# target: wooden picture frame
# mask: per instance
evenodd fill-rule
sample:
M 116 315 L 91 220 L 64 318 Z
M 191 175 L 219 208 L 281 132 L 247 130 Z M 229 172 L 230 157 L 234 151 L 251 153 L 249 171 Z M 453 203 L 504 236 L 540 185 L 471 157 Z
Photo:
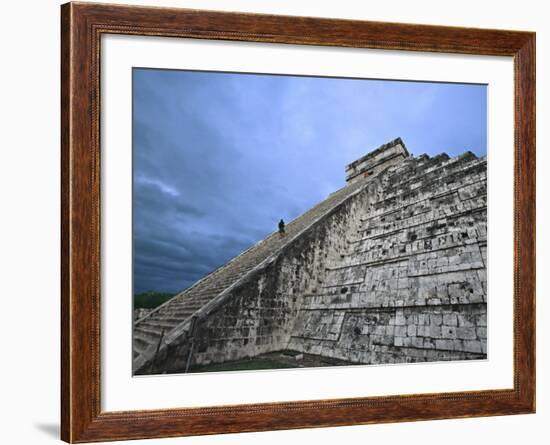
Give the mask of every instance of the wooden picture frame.
M 85 442 L 331 426 L 530 413 L 535 412 L 535 33 L 524 32 L 282 16 L 84 3 L 68 3 L 61 6 L 61 171 L 62 233 L 61 256 L 61 329 L 61 438 L 68 442 Z M 486 55 L 513 56 L 515 81 L 514 262 L 514 389 L 289 402 L 123 412 L 102 412 L 100 401 L 100 230 L 100 39 L 103 34 L 119 34 L 260 42 Z

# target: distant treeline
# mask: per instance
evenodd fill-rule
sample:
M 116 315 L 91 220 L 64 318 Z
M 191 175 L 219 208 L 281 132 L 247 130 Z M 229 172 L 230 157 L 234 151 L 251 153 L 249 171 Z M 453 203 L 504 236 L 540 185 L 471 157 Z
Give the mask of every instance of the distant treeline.
M 166 293 L 150 291 L 139 293 L 134 295 L 134 308 L 144 308 L 151 309 L 156 307 L 162 304 L 168 300 L 176 294 L 170 293 Z

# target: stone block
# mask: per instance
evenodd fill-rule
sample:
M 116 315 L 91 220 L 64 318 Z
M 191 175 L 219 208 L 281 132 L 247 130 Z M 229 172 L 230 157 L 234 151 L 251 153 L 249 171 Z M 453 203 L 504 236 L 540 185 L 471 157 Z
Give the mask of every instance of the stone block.
M 440 305 L 442 304 L 442 300 L 439 298 L 430 298 L 426 301 L 428 305 Z
M 481 342 L 476 340 L 464 340 L 463 345 L 464 351 L 475 353 L 482 353 L 482 351 Z
M 427 314 L 421 313 L 419 314 L 418 315 L 418 325 L 428 325 L 429 323 L 429 315 Z
M 396 311 L 395 319 L 394 324 L 397 326 L 402 326 L 406 324 L 406 320 L 404 316 L 402 311 Z
M 443 319 L 442 315 L 438 314 L 430 314 L 430 323 L 433 325 L 440 326 L 442 323 Z
M 485 313 L 484 314 L 480 314 L 476 316 L 476 326 L 482 326 L 486 327 L 487 325 L 487 317 Z
M 385 336 L 381 336 L 380 343 L 383 345 L 393 345 L 394 341 L 394 337 L 393 336 L 383 335 Z
M 475 325 L 474 322 L 475 318 L 471 317 L 467 314 L 458 313 L 457 315 L 458 321 L 458 326 L 461 327 L 470 327 Z
M 448 327 L 450 326 L 442 326 L 441 329 L 441 337 L 447 339 L 452 339 L 457 338 L 456 328 L 454 326 Z
M 429 337 L 429 327 L 422 325 L 418 325 L 420 326 L 416 326 L 416 335 L 418 336 L 425 337 Z
M 476 331 L 477 330 L 473 327 L 460 327 L 456 329 L 456 334 L 457 338 L 468 340 L 473 340 L 477 338 Z
M 435 348 L 439 350 L 454 350 L 454 344 L 452 340 L 435 339 Z
M 407 335 L 407 327 L 403 325 L 404 326 L 395 326 L 394 329 L 394 334 L 395 336 L 404 337 Z
M 485 295 L 482 293 L 474 293 L 469 296 L 469 302 L 472 303 L 481 303 L 485 301 Z
M 443 324 L 447 326 L 457 326 L 458 324 L 457 316 L 455 313 L 451 313 L 449 314 L 444 314 L 443 317 Z
M 435 343 L 433 340 L 426 338 L 424 339 L 423 348 L 428 349 L 435 349 Z
M 487 328 L 485 327 L 477 327 L 476 330 L 477 337 L 480 339 L 486 339 L 487 337 Z

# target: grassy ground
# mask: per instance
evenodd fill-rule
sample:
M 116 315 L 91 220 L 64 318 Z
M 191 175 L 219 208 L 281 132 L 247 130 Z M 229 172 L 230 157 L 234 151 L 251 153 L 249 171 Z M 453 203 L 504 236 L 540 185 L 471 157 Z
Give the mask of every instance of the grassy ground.
M 149 291 L 150 292 L 145 292 L 134 295 L 134 308 L 141 308 L 152 309 L 162 304 L 174 296 L 174 294 L 170 293 L 163 293 L 159 292 Z

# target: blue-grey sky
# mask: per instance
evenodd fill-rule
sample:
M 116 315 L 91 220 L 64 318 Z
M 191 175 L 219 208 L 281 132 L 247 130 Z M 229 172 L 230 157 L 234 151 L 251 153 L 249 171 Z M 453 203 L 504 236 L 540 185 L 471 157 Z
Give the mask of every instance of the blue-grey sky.
M 288 222 L 345 185 L 345 165 L 383 144 L 400 136 L 412 155 L 446 153 L 455 156 L 469 150 L 479 155 L 486 155 L 487 122 L 486 86 L 474 85 L 223 73 L 146 69 L 133 69 L 134 247 L 134 291 L 180 291 L 275 230 L 281 217 Z

